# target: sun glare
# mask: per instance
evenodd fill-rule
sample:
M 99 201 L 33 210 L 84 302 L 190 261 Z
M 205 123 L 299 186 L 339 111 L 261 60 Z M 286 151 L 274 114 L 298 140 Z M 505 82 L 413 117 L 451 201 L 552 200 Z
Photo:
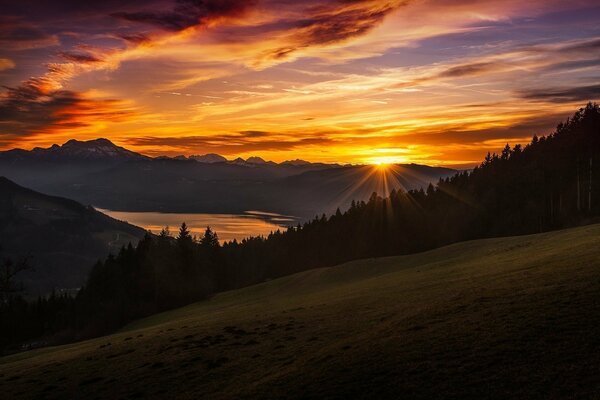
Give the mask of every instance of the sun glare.
M 401 163 L 406 161 L 404 158 L 395 156 L 382 156 L 380 157 L 375 157 L 368 160 L 370 164 L 377 166 L 378 168 L 382 168 L 384 169 L 388 167 L 389 165 L 394 164 Z

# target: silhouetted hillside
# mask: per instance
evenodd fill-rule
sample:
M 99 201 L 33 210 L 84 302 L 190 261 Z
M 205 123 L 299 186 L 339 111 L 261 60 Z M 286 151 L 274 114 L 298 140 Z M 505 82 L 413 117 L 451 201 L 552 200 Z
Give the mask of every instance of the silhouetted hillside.
M 3 254 L 17 258 L 26 256 L 30 258 L 33 268 L 20 276 L 24 281 L 28 294 L 46 293 L 52 289 L 75 288 L 81 286 L 85 281 L 95 261 L 106 256 L 110 251 L 115 252 L 122 246 L 130 242 L 136 243 L 146 232 L 142 229 L 113 219 L 89 207 L 68 199 L 44 195 L 22 187 L 3 177 L 0 177 L 0 244 Z

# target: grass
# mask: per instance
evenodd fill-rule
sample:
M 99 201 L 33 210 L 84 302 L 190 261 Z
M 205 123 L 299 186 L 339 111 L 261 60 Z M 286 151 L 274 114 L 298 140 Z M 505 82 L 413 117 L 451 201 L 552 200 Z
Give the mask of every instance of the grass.
M 356 261 L 331 268 L 318 269 L 217 295 L 213 299 L 137 321 L 115 334 L 79 343 L 25 352 L 0 359 L 0 392 L 7 398 L 199 398 L 216 399 L 261 398 L 600 398 L 600 224 L 536 235 L 465 242 L 415 255 Z

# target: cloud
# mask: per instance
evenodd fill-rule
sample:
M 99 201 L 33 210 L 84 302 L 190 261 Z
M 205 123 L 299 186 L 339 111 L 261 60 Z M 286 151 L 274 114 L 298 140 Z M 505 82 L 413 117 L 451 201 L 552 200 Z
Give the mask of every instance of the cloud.
M 14 140 L 41 133 L 50 134 L 60 130 L 92 126 L 95 121 L 117 121 L 133 115 L 133 110 L 125 106 L 123 102 L 113 99 L 94 99 L 75 91 L 55 89 L 53 82 L 40 78 L 31 78 L 16 88 L 6 87 L 5 92 L 0 94 L 0 134 L 4 139 L 8 137 Z
M 6 58 L 0 58 L 0 71 L 11 69 L 12 69 L 15 67 L 15 63 L 11 60 Z
M 587 55 L 591 52 L 600 52 L 600 38 L 593 38 L 595 39 L 590 39 L 578 41 L 575 43 L 566 45 L 561 47 L 559 51 L 565 53 L 565 52 L 572 53 L 579 53 Z
M 73 62 L 86 64 L 87 63 L 95 63 L 102 62 L 102 59 L 94 55 L 85 53 L 69 52 L 59 52 L 59 56 L 67 61 L 71 61 Z
M 498 69 L 498 65 L 496 63 L 488 62 L 474 62 L 476 63 L 465 64 L 454 66 L 447 69 L 437 75 L 438 78 L 458 78 L 478 75 L 493 71 Z
M 466 146 L 483 147 L 486 143 L 495 142 L 503 142 L 500 146 L 509 143 L 512 145 L 519 143 L 526 144 L 533 135 L 546 135 L 552 132 L 556 126 L 558 122 L 569 116 L 569 113 L 554 113 L 548 112 L 543 115 L 527 115 L 518 120 L 506 123 L 501 123 L 496 126 L 492 126 L 479 128 L 467 124 L 462 126 L 456 124 L 452 126 L 447 127 L 442 130 L 433 130 L 428 134 L 425 132 L 404 137 L 402 139 L 411 139 L 418 140 L 420 144 L 439 145 L 452 145 L 461 144 Z
M 473 56 L 468 61 L 457 64 L 441 64 L 417 68 L 413 68 L 414 73 L 400 83 L 396 83 L 391 87 L 401 89 L 424 85 L 431 85 L 456 79 L 467 78 L 481 78 L 480 81 L 491 82 L 489 75 L 494 74 L 511 74 L 513 79 L 524 73 L 529 75 L 535 72 L 540 75 L 544 73 L 563 72 L 571 72 L 581 69 L 594 67 L 600 64 L 600 41 L 599 39 L 560 42 L 552 45 L 514 46 L 493 53 Z M 579 101 L 583 98 L 558 93 L 559 97 L 573 101 Z M 505 84 L 510 87 L 513 82 L 509 79 Z M 551 90 L 546 97 L 553 97 Z M 525 90 L 522 95 L 527 95 Z
M 303 48 L 328 45 L 345 41 L 352 38 L 365 35 L 382 22 L 386 16 L 408 2 L 402 1 L 342 0 L 338 0 L 322 6 L 308 8 L 305 14 L 311 16 L 292 21 L 279 21 L 276 25 L 289 32 L 286 45 L 269 51 L 267 57 L 275 59 L 282 59 Z
M 558 103 L 583 102 L 600 99 L 600 85 L 590 85 L 588 86 L 581 86 L 569 88 L 528 89 L 520 90 L 516 92 L 517 96 L 522 99 L 547 102 Z
M 177 0 L 173 9 L 166 11 L 147 11 L 125 12 L 116 12 L 110 15 L 118 18 L 133 22 L 143 23 L 155 26 L 168 31 L 180 31 L 193 26 L 203 26 L 215 19 L 227 17 L 237 17 L 256 4 L 256 0 Z
M 240 134 L 245 137 L 248 138 L 258 138 L 265 137 L 269 135 L 269 132 L 263 131 L 256 131 L 252 130 L 250 131 L 241 131 Z
M 311 146 L 324 146 L 332 144 L 335 139 L 321 135 L 312 135 L 300 137 L 270 132 L 245 131 L 234 134 L 213 134 L 209 136 L 195 136 L 161 137 L 148 136 L 128 139 L 124 142 L 134 146 L 146 147 L 152 150 L 147 153 L 165 154 L 165 148 L 176 149 L 171 151 L 190 153 L 199 152 L 217 152 L 224 155 L 263 151 L 284 151 Z
M 13 51 L 18 51 L 41 48 L 48 47 L 57 46 L 61 43 L 56 35 L 47 33 L 38 27 L 32 24 L 24 22 L 17 18 L 6 16 L 0 16 L 0 47 L 4 51 L 12 50 Z
M 151 41 L 150 37 L 148 35 L 141 33 L 133 33 L 129 34 L 123 33 L 117 33 L 115 36 L 123 40 L 132 44 L 136 45 L 144 43 L 147 43 Z
M 600 66 L 600 58 L 595 59 L 586 59 L 560 62 L 553 64 L 548 65 L 548 66 L 542 69 L 545 71 L 574 71 L 576 70 Z
M 591 20 L 592 11 L 582 10 L 582 1 L 536 0 L 532 2 L 480 0 L 149 0 L 86 2 L 67 0 L 48 2 L 24 0 L 6 3 L 0 21 L 0 60 L 6 60 L 2 83 L 10 87 L 0 93 L 0 137 L 37 135 L 25 144 L 41 144 L 46 133 L 50 143 L 57 133 L 79 137 L 100 133 L 129 138 L 145 151 L 197 153 L 197 147 L 234 155 L 244 151 L 295 152 L 302 158 L 352 161 L 361 151 L 379 146 L 396 147 L 422 146 L 423 153 L 445 153 L 437 159 L 471 160 L 458 155 L 463 150 L 484 152 L 506 138 L 528 136 L 516 123 L 526 118 L 520 113 L 550 114 L 576 106 L 569 102 L 598 92 L 592 85 L 600 49 L 597 26 L 587 26 L 561 10 L 577 10 Z M 141 118 L 127 118 L 133 102 L 145 112 Z M 123 120 L 124 125 L 100 125 L 102 121 Z M 543 14 L 555 13 L 551 23 Z M 544 87 L 547 81 L 561 87 Z M 19 83 L 28 76 L 39 77 Z M 12 60 L 18 67 L 8 69 Z M 116 98 L 131 99 L 130 104 Z

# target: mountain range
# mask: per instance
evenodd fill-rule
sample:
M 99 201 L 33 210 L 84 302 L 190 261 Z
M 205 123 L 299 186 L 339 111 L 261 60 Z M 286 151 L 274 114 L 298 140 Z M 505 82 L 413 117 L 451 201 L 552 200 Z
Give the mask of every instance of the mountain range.
M 3 152 L 0 152 L 0 158 L 4 160 L 13 161 L 17 162 L 21 160 L 72 162 L 82 161 L 87 162 L 94 162 L 98 161 L 105 162 L 118 162 L 148 159 L 148 157 L 116 145 L 107 139 L 101 138 L 84 142 L 72 139 L 61 145 L 55 144 L 48 148 L 43 148 L 37 147 L 29 151 L 21 149 L 14 149 Z
M 309 218 L 317 214 L 335 212 L 336 208 L 347 208 L 352 200 L 366 200 L 374 192 L 385 195 L 394 188 L 406 190 L 424 188 L 438 180 L 455 174 L 456 170 L 412 164 L 390 166 L 386 171 L 372 166 L 313 163 L 302 160 L 293 160 L 277 163 L 254 156 L 247 159 L 228 160 L 217 154 L 151 158 L 116 145 L 106 139 L 84 141 L 71 140 L 61 146 L 55 145 L 45 149 L 37 148 L 30 151 L 18 149 L 0 152 L 0 176 L 5 176 L 24 186 L 49 194 L 71 198 L 83 203 L 113 210 L 206 213 L 239 213 L 249 210 L 258 210 Z

